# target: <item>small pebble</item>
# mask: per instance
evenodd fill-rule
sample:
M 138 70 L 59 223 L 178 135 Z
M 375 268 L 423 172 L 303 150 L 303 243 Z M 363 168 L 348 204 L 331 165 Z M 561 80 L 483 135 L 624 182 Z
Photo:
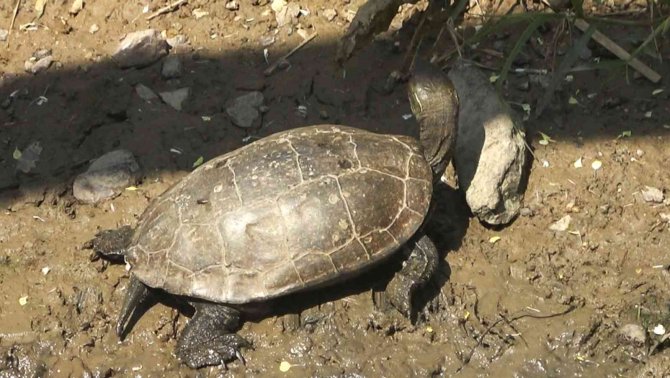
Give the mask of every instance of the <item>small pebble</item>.
M 151 89 L 146 86 L 142 84 L 137 84 L 135 88 L 135 90 L 139 97 L 146 101 L 148 101 L 153 100 L 158 98 L 158 95 L 151 90 Z
M 239 10 L 239 3 L 233 0 L 234 1 L 230 1 L 225 5 L 226 9 L 234 11 Z
M 648 202 L 657 203 L 662 203 L 664 199 L 664 195 L 662 191 L 659 189 L 654 187 L 646 186 L 645 187 L 645 188 L 641 190 L 642 197 L 644 201 Z
M 168 54 L 168 44 L 158 31 L 151 29 L 128 33 L 119 44 L 116 51 L 112 57 L 115 62 L 122 68 L 127 68 L 134 67 L 138 68 L 145 67 L 157 61 Z
M 571 221 L 571 217 L 570 215 L 566 215 L 556 222 L 552 224 L 549 226 L 549 230 L 558 232 L 562 232 L 566 231 L 569 227 Z
M 25 62 L 25 71 L 34 74 L 47 70 L 53 62 L 53 57 L 49 55 L 38 60 L 31 59 Z
M 160 92 L 159 95 L 163 101 L 178 111 L 182 111 L 182 106 L 185 100 L 189 97 L 190 93 L 190 88 L 186 87 L 187 88 L 182 88 L 174 91 L 164 92 Z
M 91 34 L 95 34 L 100 29 L 98 25 L 96 24 L 92 24 L 89 29 L 89 33 Z
M 275 39 L 276 40 L 274 35 L 265 35 L 260 38 L 260 43 L 262 47 L 267 47 L 275 43 Z
M 520 209 L 520 215 L 526 217 L 531 217 L 535 214 L 534 213 L 529 207 L 524 207 Z
M 646 333 L 643 327 L 637 324 L 626 324 L 620 328 L 619 333 L 620 339 L 624 342 L 638 346 L 643 346 L 646 342 Z
M 322 13 L 323 17 L 328 21 L 331 22 L 336 18 L 338 14 L 336 10 L 331 8 L 327 9 L 325 9 Z
M 181 77 L 183 69 L 181 61 L 178 56 L 174 55 L 169 55 L 164 59 L 161 72 L 161 76 L 165 79 L 173 79 Z
M 256 121 L 260 117 L 259 108 L 263 105 L 264 97 L 262 93 L 258 91 L 254 91 L 238 97 L 232 101 L 231 105 L 226 108 L 226 112 L 236 126 L 244 128 L 248 128 L 254 126 Z

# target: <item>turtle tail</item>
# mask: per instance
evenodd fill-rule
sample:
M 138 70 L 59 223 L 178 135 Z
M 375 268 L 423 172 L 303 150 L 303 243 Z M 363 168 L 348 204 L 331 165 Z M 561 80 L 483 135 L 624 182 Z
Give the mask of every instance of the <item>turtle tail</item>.
M 132 240 L 134 233 L 134 229 L 129 226 L 124 226 L 120 228 L 112 230 L 105 230 L 96 234 L 95 238 L 87 242 L 83 247 L 87 249 L 93 249 L 98 254 L 110 260 L 123 262 L 123 259 L 128 248 Z

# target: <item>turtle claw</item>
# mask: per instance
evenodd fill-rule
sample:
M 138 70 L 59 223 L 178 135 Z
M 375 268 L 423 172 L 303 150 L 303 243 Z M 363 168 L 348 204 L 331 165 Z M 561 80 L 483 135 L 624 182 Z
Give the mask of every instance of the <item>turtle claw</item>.
M 242 364 L 246 366 L 246 361 L 244 357 L 239 350 L 236 350 L 235 353 L 236 357 Z

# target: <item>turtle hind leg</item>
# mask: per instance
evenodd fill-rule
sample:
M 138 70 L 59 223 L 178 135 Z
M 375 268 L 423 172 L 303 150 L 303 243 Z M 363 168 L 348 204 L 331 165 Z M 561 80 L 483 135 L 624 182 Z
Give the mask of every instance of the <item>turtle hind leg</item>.
M 131 274 L 130 281 L 126 289 L 126 293 L 123 304 L 116 327 L 116 333 L 122 340 L 128 332 L 144 313 L 158 301 L 152 289 L 147 286 Z
M 123 256 L 127 248 L 131 243 L 134 232 L 133 228 L 129 226 L 124 226 L 120 228 L 112 230 L 105 230 L 96 234 L 95 238 L 85 243 L 84 248 L 91 249 L 100 255 L 111 260 L 123 261 Z
M 178 359 L 192 368 L 200 368 L 206 366 L 224 364 L 235 359 L 245 362 L 240 352 L 241 348 L 250 348 L 252 343 L 232 332 L 239 327 L 240 313 L 231 307 L 219 304 L 197 302 L 193 304 L 196 309 L 195 315 L 190 320 L 178 340 L 176 352 Z
M 403 264 L 402 268 L 393 278 L 386 287 L 386 296 L 391 305 L 411 320 L 413 313 L 413 297 L 415 292 L 429 282 L 437 270 L 439 262 L 439 255 L 435 246 L 428 236 L 422 234 L 418 239 L 414 239 L 407 246 L 410 250 L 409 256 Z

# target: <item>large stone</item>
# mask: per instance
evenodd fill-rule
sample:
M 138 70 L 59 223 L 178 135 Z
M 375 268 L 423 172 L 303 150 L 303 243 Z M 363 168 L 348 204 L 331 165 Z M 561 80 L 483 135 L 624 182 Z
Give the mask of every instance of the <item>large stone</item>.
M 133 67 L 138 68 L 144 67 L 152 64 L 168 54 L 169 45 L 162 37 L 159 32 L 153 29 L 147 29 L 147 30 L 130 33 L 122 40 L 112 58 L 122 68 L 129 68 Z
M 262 93 L 257 91 L 254 91 L 238 97 L 232 101 L 231 105 L 226 108 L 226 112 L 236 126 L 244 128 L 249 128 L 253 126 L 260 115 L 259 108 L 263 105 L 264 97 Z
M 139 174 L 139 166 L 131 152 L 124 150 L 116 150 L 108 153 L 95 160 L 89 167 L 86 172 L 81 174 L 75 179 L 73 187 L 73 194 L 79 201 L 90 203 L 97 203 L 107 199 L 112 198 L 120 194 L 125 188 L 136 184 Z
M 491 225 L 503 225 L 509 223 L 518 213 L 521 207 L 526 176 L 527 151 L 521 124 L 512 112 L 507 103 L 500 97 L 482 72 L 464 62 L 458 62 L 448 75 L 454 84 L 460 100 L 458 137 L 453 162 L 458 178 L 459 186 L 465 193 L 467 202 L 471 210 L 481 221 Z

